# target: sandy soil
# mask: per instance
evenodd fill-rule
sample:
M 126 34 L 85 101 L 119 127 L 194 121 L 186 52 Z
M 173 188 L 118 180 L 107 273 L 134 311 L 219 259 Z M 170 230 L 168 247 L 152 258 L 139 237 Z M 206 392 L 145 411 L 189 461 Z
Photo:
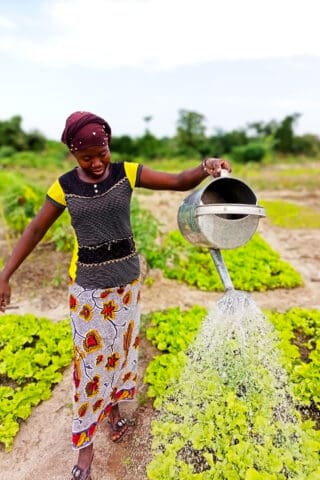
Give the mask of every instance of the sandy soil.
M 71 406 L 71 366 L 65 372 L 63 381 L 55 387 L 51 398 L 37 407 L 27 421 L 23 423 L 15 441 L 13 450 L 8 453 L 0 451 L 0 480 L 65 480 L 71 478 L 70 471 L 76 460 L 76 453 L 71 450 L 70 441 Z M 272 226 L 268 220 L 264 219 L 260 222 L 258 230 L 274 249 L 280 252 L 282 258 L 290 262 L 303 276 L 305 286 L 290 290 L 280 289 L 263 293 L 252 293 L 253 298 L 260 307 L 284 311 L 293 306 L 320 309 L 319 287 L 320 283 L 320 230 L 286 230 Z M 93 480 L 119 480 L 123 478 L 146 480 L 145 468 L 150 459 L 150 446 L 151 442 L 150 425 L 153 415 L 152 403 L 146 397 L 146 388 L 141 381 L 136 401 L 128 405 L 123 405 L 123 412 L 134 417 L 136 421 L 136 427 L 130 430 L 121 444 L 112 444 L 108 439 L 108 430 L 106 424 L 102 425 L 96 437 L 93 470 Z M 14 289 L 12 303 L 19 306 L 18 313 L 31 312 L 39 316 L 46 316 L 56 321 L 68 316 L 67 296 L 62 272 L 67 268 L 69 260 L 65 255 L 55 254 L 45 248 L 39 248 L 24 264 L 16 274 L 13 283 Z M 153 286 L 142 286 L 142 305 L 144 313 L 173 306 L 189 308 L 196 303 L 209 308 L 222 294 L 202 292 L 163 278 L 160 271 L 147 271 L 147 275 L 155 278 Z M 176 193 L 155 192 L 151 195 L 140 194 L 139 198 L 143 205 L 148 208 L 161 220 L 163 232 L 177 228 L 176 219 L 177 208 L 186 194 Z M 304 192 L 263 192 L 263 198 L 282 198 L 319 208 L 319 195 L 309 196 Z M 142 378 L 145 367 L 154 354 L 154 348 L 143 338 L 140 355 L 140 377 Z M 5 256 L 8 245 L 2 242 L 0 256 Z

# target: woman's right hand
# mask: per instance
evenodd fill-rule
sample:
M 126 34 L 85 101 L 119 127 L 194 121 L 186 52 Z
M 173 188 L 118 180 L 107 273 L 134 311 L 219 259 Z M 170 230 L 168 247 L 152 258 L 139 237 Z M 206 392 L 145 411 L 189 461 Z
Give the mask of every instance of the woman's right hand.
M 11 289 L 9 280 L 13 274 L 24 260 L 32 251 L 44 236 L 47 231 L 58 217 L 62 214 L 63 209 L 59 208 L 48 200 L 46 200 L 43 206 L 31 222 L 27 226 L 14 248 L 0 275 L 0 312 L 4 312 L 6 308 L 10 303 Z
M 202 164 L 203 168 L 207 173 L 215 178 L 220 177 L 222 174 L 222 170 L 225 170 L 230 173 L 232 169 L 228 161 L 227 160 L 218 158 L 211 157 L 209 158 L 204 159 Z
M 10 304 L 11 294 L 11 287 L 9 281 L 2 278 L 1 273 L 0 275 L 0 312 L 5 312 L 6 307 Z

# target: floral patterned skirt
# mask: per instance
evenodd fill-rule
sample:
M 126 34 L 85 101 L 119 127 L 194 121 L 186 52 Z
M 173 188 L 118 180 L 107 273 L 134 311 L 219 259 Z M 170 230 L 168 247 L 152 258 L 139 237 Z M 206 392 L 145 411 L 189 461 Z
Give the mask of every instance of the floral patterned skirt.
M 112 406 L 124 400 L 133 400 L 136 389 L 140 318 L 140 307 L 139 303 L 140 283 L 139 279 L 131 283 L 120 287 L 105 289 L 88 290 L 74 283 L 69 286 L 70 316 L 74 345 L 74 385 L 73 406 L 72 443 L 74 449 L 84 448 L 92 443 L 95 432 L 98 426 L 110 411 Z

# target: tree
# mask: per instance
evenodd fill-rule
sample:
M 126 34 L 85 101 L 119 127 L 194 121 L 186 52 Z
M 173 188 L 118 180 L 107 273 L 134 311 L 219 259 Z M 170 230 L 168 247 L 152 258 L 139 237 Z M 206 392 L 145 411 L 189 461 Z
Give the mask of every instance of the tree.
M 111 147 L 113 152 L 116 152 L 127 158 L 134 157 L 137 153 L 137 147 L 135 141 L 129 136 L 127 135 L 117 136 L 113 136 L 111 142 Z
M 199 152 L 199 145 L 203 143 L 206 139 L 205 134 L 206 129 L 205 124 L 205 116 L 199 113 L 181 109 L 183 110 L 179 110 L 179 117 L 177 123 L 176 141 L 182 153 Z
M 249 131 L 253 130 L 254 134 L 259 138 L 268 137 L 273 136 L 275 132 L 279 125 L 278 124 L 275 120 L 271 120 L 271 121 L 267 123 L 261 122 L 257 122 L 249 123 L 247 127 Z
M 8 146 L 12 147 L 16 150 L 20 151 L 28 148 L 27 147 L 26 136 L 21 126 L 22 118 L 18 115 L 10 118 L 9 120 L 0 122 L 0 146 Z
M 42 133 L 37 130 L 34 130 L 24 135 L 27 138 L 25 138 L 28 150 L 35 151 L 41 151 L 45 148 L 47 141 L 45 137 Z
M 311 134 L 306 134 L 301 136 L 296 136 L 293 141 L 294 153 L 299 155 L 300 154 L 305 155 L 311 157 L 319 155 L 320 151 L 320 139 L 317 135 Z
M 293 114 L 285 117 L 278 127 L 275 131 L 274 136 L 276 143 L 275 148 L 278 152 L 285 153 L 294 153 L 294 132 L 293 127 L 296 122 L 301 115 L 301 114 L 297 113 Z
M 158 139 L 147 130 L 145 134 L 141 137 L 139 137 L 136 141 L 137 150 L 139 155 L 146 158 L 151 159 L 153 159 L 160 155 L 159 154 L 159 153 L 161 145 L 161 141 Z
M 10 147 L 17 151 L 29 150 L 34 151 L 41 151 L 45 148 L 47 141 L 43 134 L 37 130 L 34 130 L 29 133 L 27 133 L 22 129 L 21 125 L 22 121 L 22 117 L 18 115 L 12 117 L 8 120 L 0 122 L 0 147 Z

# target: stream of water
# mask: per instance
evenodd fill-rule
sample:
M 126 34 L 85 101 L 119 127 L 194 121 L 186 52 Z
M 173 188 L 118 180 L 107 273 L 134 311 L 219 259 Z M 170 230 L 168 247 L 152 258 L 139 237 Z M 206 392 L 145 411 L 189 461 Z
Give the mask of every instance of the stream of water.
M 175 434 L 167 436 L 165 442 L 158 441 L 158 450 L 163 453 L 175 448 L 175 459 L 187 465 L 196 474 L 206 471 L 205 479 L 288 479 L 308 479 L 314 470 L 315 454 L 309 447 L 297 413 L 294 407 L 293 397 L 277 346 L 277 337 L 274 329 L 248 293 L 231 289 L 226 292 L 206 318 L 196 339 L 187 352 L 188 362 L 178 382 L 170 386 L 157 421 Z M 312 465 L 308 467 L 309 460 Z

